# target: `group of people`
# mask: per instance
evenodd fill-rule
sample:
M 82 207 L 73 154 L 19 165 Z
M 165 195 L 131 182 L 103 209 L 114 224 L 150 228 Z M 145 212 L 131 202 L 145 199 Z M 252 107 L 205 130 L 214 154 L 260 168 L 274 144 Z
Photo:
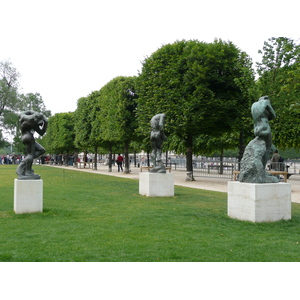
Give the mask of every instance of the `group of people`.
M 63 154 L 47 156 L 41 156 L 41 164 L 43 164 L 48 163 L 57 165 L 74 166 L 76 162 L 80 162 L 81 160 L 78 156 L 78 154 L 74 153 L 76 154 Z M 123 173 L 123 167 L 124 159 L 122 155 L 118 154 L 117 158 L 115 161 L 118 167 L 118 172 L 122 171 Z M 88 154 L 83 158 L 83 161 L 88 162 L 92 162 L 93 160 L 92 156 Z
M 24 155 L 6 154 L 8 155 L 0 155 L 0 165 L 5 164 L 18 164 L 24 159 Z

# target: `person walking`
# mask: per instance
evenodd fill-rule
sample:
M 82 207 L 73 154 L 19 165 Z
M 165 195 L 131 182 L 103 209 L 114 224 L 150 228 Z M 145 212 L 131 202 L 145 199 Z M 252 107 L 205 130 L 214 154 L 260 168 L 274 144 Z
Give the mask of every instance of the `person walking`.
M 124 161 L 123 157 L 123 155 L 122 157 L 119 153 L 116 161 L 118 166 L 118 172 L 120 172 L 120 168 L 121 169 L 123 173 L 123 165 L 122 167 L 123 163 L 123 159 Z
M 279 162 L 281 156 L 280 155 L 278 152 L 277 148 L 275 151 L 275 152 L 272 157 L 271 162 L 271 168 L 277 171 L 281 170 L 280 169 Z

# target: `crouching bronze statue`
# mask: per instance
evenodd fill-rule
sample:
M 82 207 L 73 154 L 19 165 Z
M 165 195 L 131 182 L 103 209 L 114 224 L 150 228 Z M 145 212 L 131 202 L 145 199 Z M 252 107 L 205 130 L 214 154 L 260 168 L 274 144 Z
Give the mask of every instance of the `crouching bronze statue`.
M 48 122 L 42 113 L 31 111 L 25 111 L 20 113 L 19 117 L 20 127 L 22 135 L 22 141 L 26 148 L 27 155 L 23 161 L 21 161 L 16 171 L 19 180 L 31 180 L 40 179 L 40 175 L 34 174 L 34 171 L 32 169 L 33 160 L 37 158 L 41 155 L 45 153 L 45 149 L 41 145 L 35 141 L 34 136 L 34 131 L 42 136 L 46 131 Z

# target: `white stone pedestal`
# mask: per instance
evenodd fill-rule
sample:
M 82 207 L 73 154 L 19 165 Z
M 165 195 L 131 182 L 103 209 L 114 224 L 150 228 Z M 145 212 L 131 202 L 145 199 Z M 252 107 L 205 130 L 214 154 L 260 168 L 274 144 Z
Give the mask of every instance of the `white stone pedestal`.
M 139 175 L 139 194 L 144 195 L 151 197 L 166 196 L 174 196 L 174 174 L 170 173 L 159 173 L 141 172 Z
M 14 179 L 14 210 L 16 214 L 28 213 L 41 212 L 43 211 L 43 180 L 22 180 Z
M 291 219 L 291 185 L 288 183 L 266 183 L 262 184 L 250 183 L 243 183 L 235 181 L 230 181 L 228 184 L 228 216 L 241 220 L 245 220 L 255 222 L 272 222 L 284 219 L 285 220 Z

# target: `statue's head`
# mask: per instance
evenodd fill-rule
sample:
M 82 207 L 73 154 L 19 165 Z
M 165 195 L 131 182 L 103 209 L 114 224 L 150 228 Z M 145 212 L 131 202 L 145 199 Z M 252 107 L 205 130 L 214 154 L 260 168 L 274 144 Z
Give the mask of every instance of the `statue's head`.
M 269 100 L 269 97 L 267 96 L 263 96 L 259 98 L 259 101 L 268 100 Z

